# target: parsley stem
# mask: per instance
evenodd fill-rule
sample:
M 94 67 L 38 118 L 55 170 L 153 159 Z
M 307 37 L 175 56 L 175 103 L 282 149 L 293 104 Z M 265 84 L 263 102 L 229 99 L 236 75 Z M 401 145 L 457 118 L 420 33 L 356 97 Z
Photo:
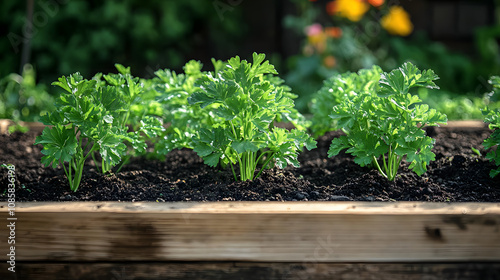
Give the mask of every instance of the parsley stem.
M 103 173 L 102 170 L 99 169 L 99 164 L 98 166 L 97 161 L 94 155 L 94 153 L 92 153 L 91 156 L 95 165 L 97 170 L 98 170 L 99 173 Z
M 125 164 L 129 162 L 131 155 L 127 155 L 118 168 L 115 173 L 119 173 L 121 169 L 124 165 Z
M 376 167 L 381 174 L 382 175 L 386 178 L 388 178 L 388 177 L 382 170 L 375 156 L 373 156 L 373 161 Z M 385 160 L 384 158 L 384 162 L 385 164 Z
M 269 162 L 273 159 L 274 155 L 274 154 L 273 152 L 271 156 L 269 156 L 269 157 L 264 164 L 260 170 L 255 178 L 258 178 L 262 172 L 266 167 Z M 270 152 L 271 151 L 266 151 L 266 152 L 261 155 L 261 156 L 266 153 Z M 260 157 L 259 158 L 260 160 Z
M 232 162 L 230 162 L 230 166 L 234 177 L 235 181 L 237 181 L 237 177 L 233 166 Z
M 382 155 L 383 163 L 384 170 L 387 172 L 388 168 L 388 166 L 385 159 L 385 155 Z M 378 163 L 378 161 L 376 160 L 374 161 L 377 161 L 377 165 Z

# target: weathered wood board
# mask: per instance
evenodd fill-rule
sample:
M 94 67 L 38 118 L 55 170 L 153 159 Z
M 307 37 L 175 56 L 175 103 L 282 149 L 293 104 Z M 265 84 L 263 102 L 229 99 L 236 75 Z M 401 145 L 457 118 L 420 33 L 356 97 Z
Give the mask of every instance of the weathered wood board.
M 411 202 L 386 203 L 364 202 L 258 202 L 166 203 L 142 202 L 135 203 L 103 202 L 52 202 L 48 203 L 18 203 L 15 211 L 16 223 L 16 261 L 82 262 L 91 261 L 228 261 L 277 262 L 467 262 L 500 261 L 500 203 L 433 203 Z M 0 259 L 6 262 L 8 230 L 4 226 L 0 233 L 2 244 Z M 7 223 L 7 204 L 3 201 L 0 205 L 0 216 Z
M 424 279 L 431 280 L 493 280 L 500 279 L 500 263 L 360 263 L 265 263 L 243 262 L 175 262 L 163 263 L 153 262 L 151 263 L 21 263 L 16 268 L 16 273 L 8 272 L 5 265 L 0 264 L 0 278 L 6 280 L 66 280 L 70 279 L 101 280 L 157 280 L 161 279 L 176 280 L 303 280 L 309 279 L 316 280 L 386 280 L 391 279 L 420 280 Z

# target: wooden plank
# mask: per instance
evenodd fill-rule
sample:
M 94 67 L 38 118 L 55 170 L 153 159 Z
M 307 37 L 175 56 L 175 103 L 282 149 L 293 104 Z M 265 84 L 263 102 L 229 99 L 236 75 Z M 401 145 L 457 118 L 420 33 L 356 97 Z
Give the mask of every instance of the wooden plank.
M 19 121 L 18 124 L 20 125 L 29 127 L 29 129 L 38 133 L 41 133 L 45 127 L 44 123 L 38 122 L 25 122 Z M 0 119 L 0 134 L 7 134 L 9 126 L 10 126 L 17 124 L 13 121 L 8 119 Z
M 290 279 L 313 279 L 317 280 L 346 279 L 394 279 L 417 280 L 425 279 L 436 280 L 458 279 L 465 280 L 487 280 L 500 279 L 500 263 L 441 263 L 437 264 L 425 263 L 345 263 L 338 264 L 324 263 L 249 263 L 233 262 L 207 263 L 203 262 L 173 263 L 156 263 L 21 263 L 16 266 L 16 273 L 8 272 L 6 264 L 0 264 L 0 279 L 6 279 L 29 280 L 33 279 L 42 280 L 92 279 L 129 280 L 135 279 L 148 280 L 160 279 L 181 280 L 203 279 L 210 280 L 216 279 L 221 280 L 248 279 L 254 280 L 265 279 L 285 280 Z
M 473 129 L 482 128 L 488 126 L 481 120 L 462 120 L 458 121 L 450 121 L 445 125 L 440 125 L 440 127 L 451 129 L 462 128 L 469 129 Z M 32 130 L 37 131 L 35 132 L 41 133 L 45 127 L 42 122 L 23 122 L 21 121 L 18 123 L 24 126 L 28 126 Z M 6 119 L 0 119 L 0 134 L 4 134 L 8 132 L 8 127 L 15 124 L 12 120 Z
M 449 128 L 453 129 L 454 128 L 483 128 L 488 127 L 488 124 L 485 123 L 481 120 L 461 120 L 457 121 L 447 121 L 449 122 L 445 125 L 440 125 L 440 127 Z
M 18 203 L 16 210 L 16 261 L 247 261 L 270 262 L 377 262 L 500 261 L 500 203 L 429 203 L 407 202 L 392 203 L 354 202 L 261 202 L 167 203 L 65 202 L 61 203 Z M 0 213 L 6 222 L 7 213 L 6 203 L 0 203 Z M 7 240 L 8 230 L 1 230 L 0 240 Z M 1 253 L 0 259 L 5 262 L 7 253 Z
M 460 202 L 446 203 L 424 202 L 332 202 L 326 201 L 304 202 L 300 201 L 296 202 L 231 202 L 169 202 L 165 203 L 151 202 L 20 202 L 16 204 L 16 213 L 134 213 L 151 214 L 155 213 L 164 214 L 213 214 L 217 213 L 228 214 L 253 214 L 257 213 L 268 214 L 330 214 L 369 215 L 374 214 L 397 215 L 409 215 L 413 214 L 426 215 L 446 214 L 483 215 L 487 214 L 500 215 L 500 203 L 480 203 Z M 0 213 L 7 212 L 6 202 L 0 202 Z

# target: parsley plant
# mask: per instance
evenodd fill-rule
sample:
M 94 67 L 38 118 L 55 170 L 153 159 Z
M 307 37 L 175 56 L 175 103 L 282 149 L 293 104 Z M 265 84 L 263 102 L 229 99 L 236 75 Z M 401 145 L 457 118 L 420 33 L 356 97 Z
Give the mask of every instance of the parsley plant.
M 485 116 L 484 122 L 489 123 L 489 128 L 495 131 L 491 134 L 488 138 L 484 140 L 483 145 L 486 149 L 496 147 L 495 149 L 491 149 L 486 155 L 486 158 L 491 161 L 494 162 L 498 169 L 492 169 L 489 174 L 492 178 L 500 174 L 500 151 L 498 151 L 498 146 L 500 146 L 500 110 L 490 110 L 486 109 L 482 111 Z M 492 76 L 489 81 L 490 84 L 492 84 L 494 91 L 489 95 L 497 94 L 500 89 L 500 77 L 496 76 Z
M 404 157 L 410 164 L 409 168 L 420 176 L 427 170 L 426 165 L 436 157 L 431 150 L 435 140 L 427 136 L 422 128 L 426 126 L 434 126 L 447 123 L 447 117 L 424 104 L 416 104 L 422 101 L 418 97 L 408 92 L 415 87 L 438 88 L 434 82 L 439 77 L 431 70 L 420 71 L 412 64 L 408 62 L 399 68 L 380 76 L 378 91 L 362 91 L 356 92 L 349 98 L 344 99 L 339 105 L 334 106 L 331 116 L 347 135 L 333 140 L 328 153 L 330 157 L 334 156 L 344 149 L 355 157 L 354 161 L 361 166 L 374 165 L 382 176 L 393 182 L 395 178 L 400 164 Z
M 237 56 L 232 58 L 218 72 L 205 74 L 198 80 L 199 89 L 188 98 L 189 104 L 207 110 L 212 121 L 207 121 L 205 125 L 200 128 L 193 140 L 194 151 L 203 158 L 205 163 L 213 167 L 219 164 L 230 164 L 235 180 L 238 180 L 233 164 L 239 164 L 240 181 L 251 180 L 259 176 L 273 159 L 278 167 L 284 168 L 288 163 L 298 167 L 297 155 L 305 145 L 308 150 L 314 148 L 316 143 L 304 130 L 294 129 L 290 131 L 283 128 L 277 128 L 273 126 L 273 122 L 285 114 L 290 114 L 294 105 L 293 101 L 283 87 L 269 81 L 268 74 L 277 74 L 275 67 L 265 60 L 265 55 L 253 53 L 253 64 L 241 59 Z M 254 175 L 260 161 L 264 161 L 258 175 Z
M 379 66 L 374 66 L 370 69 L 362 69 L 355 73 L 349 72 L 332 76 L 332 77 L 324 81 L 323 87 L 315 93 L 312 102 L 311 110 L 313 113 L 311 130 L 314 136 L 317 137 L 323 135 L 327 132 L 339 129 L 335 120 L 329 117 L 333 107 L 341 103 L 345 99 L 351 98 L 355 95 L 373 92 L 377 89 L 380 75 L 383 71 Z
M 94 153 L 98 153 L 102 159 L 101 168 L 102 173 L 110 171 L 112 167 L 120 163 L 127 152 L 126 142 L 130 143 L 133 150 L 144 150 L 146 147 L 144 135 L 152 137 L 158 131 L 162 130 L 161 123 L 158 119 L 146 116 L 141 121 L 140 130 L 128 132 L 129 119 L 132 103 L 137 102 L 140 91 L 140 86 L 137 79 L 132 78 L 129 74 L 110 75 L 104 76 L 110 85 L 106 85 L 97 74 L 92 80 L 85 80 L 78 72 L 68 77 L 62 77 L 52 84 L 61 87 L 64 91 L 57 100 L 55 110 L 41 117 L 42 123 L 53 127 L 46 127 L 40 136 L 36 138 L 35 144 L 43 144 L 43 151 L 42 163 L 53 168 L 60 164 L 63 168 L 69 183 L 71 190 L 76 191 L 80 184 L 86 159 L 90 156 L 95 160 Z M 96 168 L 100 167 L 96 163 Z

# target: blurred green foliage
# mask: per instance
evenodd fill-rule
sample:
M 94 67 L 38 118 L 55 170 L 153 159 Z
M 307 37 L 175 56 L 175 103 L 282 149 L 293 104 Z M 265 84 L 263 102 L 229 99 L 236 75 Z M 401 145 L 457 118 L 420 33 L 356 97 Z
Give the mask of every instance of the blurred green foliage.
M 14 73 L 9 74 L 0 80 L 0 119 L 11 119 L 17 121 L 38 121 L 41 115 L 54 109 L 54 99 L 47 91 L 45 85 L 36 83 L 36 76 L 33 68 L 29 63 L 24 67 L 22 76 Z
M 474 119 L 479 120 L 483 118 L 482 110 L 487 106 L 491 108 L 500 108 L 500 102 L 493 100 L 487 95 L 481 96 L 472 93 L 464 94 L 459 94 L 447 91 L 439 90 L 431 90 L 423 88 L 418 90 L 418 95 L 422 100 L 422 101 L 438 111 L 447 115 L 449 120 L 461 120 Z
M 138 72 L 136 76 L 153 76 L 153 72 L 161 66 L 167 66 L 174 69 L 179 68 L 190 58 L 219 55 L 235 48 L 233 44 L 243 37 L 245 29 L 240 18 L 241 9 L 233 9 L 220 18 L 211 1 L 185 0 L 181 1 L 169 0 L 152 0 L 148 1 L 128 0 L 119 1 L 115 0 L 106 1 L 88 0 L 43 0 L 34 2 L 34 8 L 31 62 L 37 70 L 41 81 L 47 84 L 62 75 L 80 71 L 84 77 L 97 72 L 112 72 L 116 62 L 129 65 Z M 10 73 L 18 71 L 22 44 L 29 34 L 26 30 L 26 1 L 1 1 L 0 6 L 0 25 L 7 27 L 7 32 L 1 31 L 0 52 L 0 76 L 5 76 Z
M 288 60 L 289 71 L 285 79 L 299 97 L 296 102 L 300 111 L 307 112 L 312 108 L 310 102 L 314 93 L 320 89 L 324 81 L 330 77 L 350 71 L 355 72 L 363 68 L 370 68 L 373 64 L 380 65 L 384 71 L 392 69 L 405 62 L 410 61 L 420 68 L 433 69 L 440 78 L 439 84 L 443 95 L 439 100 L 446 102 L 447 106 L 461 108 L 466 112 L 463 117 L 453 112 L 451 119 L 462 119 L 471 116 L 477 119 L 481 117 L 479 109 L 485 106 L 482 93 L 490 88 L 485 81 L 491 75 L 500 74 L 500 24 L 476 29 L 474 40 L 476 48 L 474 54 L 465 54 L 451 51 L 444 44 L 429 39 L 425 32 L 415 32 L 408 38 L 390 36 L 382 29 L 377 29 L 378 17 L 369 13 L 358 22 L 352 22 L 325 14 L 324 2 L 304 1 L 294 0 L 299 15 L 287 17 L 284 22 L 290 31 L 295 31 L 303 40 L 303 51 Z M 316 24 L 320 24 L 325 30 L 332 27 L 341 29 L 342 33 L 337 37 L 328 37 L 320 50 L 311 51 L 310 48 L 314 38 L 307 34 L 307 29 Z M 437 106 L 437 98 L 432 95 L 429 100 Z M 471 111 L 473 105 L 481 106 Z M 449 98 L 458 100 L 452 100 L 455 104 L 451 105 Z M 467 94 L 462 99 L 461 94 Z

